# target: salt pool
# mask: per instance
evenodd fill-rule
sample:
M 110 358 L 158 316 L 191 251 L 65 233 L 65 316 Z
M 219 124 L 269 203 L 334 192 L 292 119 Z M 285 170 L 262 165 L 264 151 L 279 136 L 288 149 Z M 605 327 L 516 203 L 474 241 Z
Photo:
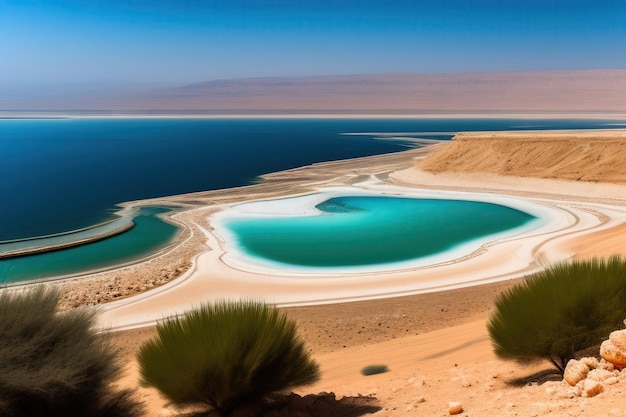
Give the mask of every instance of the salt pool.
M 381 195 L 334 195 L 330 193 L 279 200 L 241 204 L 225 211 L 215 219 L 217 233 L 221 236 L 228 256 L 242 260 L 246 264 L 281 269 L 356 270 L 363 268 L 370 270 L 384 270 L 400 268 L 419 261 L 433 262 L 443 254 L 456 256 L 470 252 L 486 242 L 529 231 L 544 223 L 540 218 L 521 209 L 485 201 L 444 198 L 421 198 Z

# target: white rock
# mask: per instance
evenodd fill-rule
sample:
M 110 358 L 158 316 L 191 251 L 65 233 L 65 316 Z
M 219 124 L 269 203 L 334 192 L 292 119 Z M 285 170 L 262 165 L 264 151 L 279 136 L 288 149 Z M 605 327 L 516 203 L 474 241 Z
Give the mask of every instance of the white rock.
M 586 377 L 589 372 L 589 367 L 585 364 L 581 362 L 574 359 L 571 359 L 567 364 L 565 369 L 563 378 L 569 385 L 574 386 L 580 381 L 586 378 Z
M 448 411 L 450 415 L 457 415 L 463 412 L 463 407 L 461 403 L 459 402 L 449 402 L 449 407 Z
M 602 369 L 593 369 L 588 373 L 587 378 L 588 379 L 592 379 L 597 381 L 602 382 L 609 378 L 614 377 L 614 374 L 610 371 Z
M 603 384 L 608 385 L 613 385 L 617 383 L 619 381 L 617 377 L 616 376 L 612 376 L 603 381 Z
M 593 397 L 603 392 L 604 388 L 602 384 L 598 381 L 590 379 L 586 379 L 583 383 L 582 390 L 583 394 L 588 397 Z

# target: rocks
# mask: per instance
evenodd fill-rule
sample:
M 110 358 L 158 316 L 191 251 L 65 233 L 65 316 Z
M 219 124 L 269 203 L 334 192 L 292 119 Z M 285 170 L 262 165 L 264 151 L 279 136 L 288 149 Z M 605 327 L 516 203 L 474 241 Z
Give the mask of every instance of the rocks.
M 603 392 L 607 387 L 618 383 L 621 373 L 618 369 L 614 369 L 613 364 L 603 359 L 599 361 L 595 358 L 591 357 L 586 357 L 579 360 L 570 360 L 565 368 L 563 380 L 569 385 L 573 387 L 567 391 L 559 390 L 559 392 L 555 392 L 557 398 L 562 398 L 567 397 L 571 398 L 580 396 L 587 397 L 593 397 Z
M 585 379 L 589 372 L 589 366 L 584 362 L 572 359 L 567 363 L 564 373 L 564 379 L 569 385 L 574 386 L 580 381 Z
M 620 369 L 626 367 L 626 330 L 619 330 L 611 333 L 608 340 L 604 341 L 601 345 L 600 350 L 600 356 L 608 362 L 612 363 L 615 367 Z
M 612 363 L 608 362 L 604 359 L 601 359 L 597 368 L 600 369 L 604 369 L 609 371 L 613 371 L 615 368 L 615 367 Z
M 582 385 L 582 392 L 583 396 L 589 397 L 593 397 L 597 395 L 602 392 L 604 388 L 601 382 L 595 380 L 589 379 L 585 379 Z
M 604 359 L 600 360 L 589 357 L 578 360 L 573 359 L 568 362 L 563 375 L 563 380 L 569 385 L 573 387 L 565 393 L 560 390 L 554 392 L 556 398 L 571 397 L 594 397 L 604 391 L 607 387 L 618 383 L 622 373 L 619 369 L 614 369 L 614 365 Z
M 584 357 L 579 360 L 579 361 L 584 364 L 590 369 L 594 369 L 599 367 L 599 360 L 595 357 Z
M 175 277 L 181 275 L 191 264 L 184 259 L 178 259 L 172 260 L 172 265 L 160 266 L 169 259 L 156 258 L 139 264 L 133 265 L 117 270 L 96 274 L 90 277 L 81 277 L 77 279 L 65 281 L 61 284 L 63 297 L 60 303 L 60 309 L 75 308 L 80 306 L 100 304 L 137 294 L 165 284 Z
M 463 412 L 463 407 L 461 403 L 459 402 L 449 402 L 448 409 L 449 414 L 452 415 L 457 415 Z
M 592 369 L 588 374 L 587 378 L 590 379 L 602 382 L 606 381 L 607 379 L 615 376 L 613 372 L 603 369 Z

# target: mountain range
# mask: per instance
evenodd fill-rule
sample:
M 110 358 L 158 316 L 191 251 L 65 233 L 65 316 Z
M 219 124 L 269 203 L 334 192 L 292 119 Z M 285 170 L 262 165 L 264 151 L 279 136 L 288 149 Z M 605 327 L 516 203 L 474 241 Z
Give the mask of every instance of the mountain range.
M 166 88 L 132 89 L 133 88 L 82 91 L 20 94 L 0 94 L 0 111 L 48 111 L 192 113 L 366 113 L 509 112 L 626 112 L 626 70 L 586 70 L 579 71 L 494 72 L 421 74 L 417 73 L 294 77 L 274 77 L 215 80 Z

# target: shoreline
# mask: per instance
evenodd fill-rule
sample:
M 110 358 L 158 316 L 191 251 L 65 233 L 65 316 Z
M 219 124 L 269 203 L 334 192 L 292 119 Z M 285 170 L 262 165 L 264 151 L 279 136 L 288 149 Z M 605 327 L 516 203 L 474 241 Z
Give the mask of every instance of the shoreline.
M 476 256 L 497 242 L 504 242 L 515 238 L 520 235 L 536 235 L 545 233 L 550 223 L 563 222 L 561 215 L 533 202 L 493 195 L 464 192 L 446 192 L 400 187 L 385 183 L 368 180 L 349 187 L 322 188 L 316 193 L 298 197 L 289 197 L 268 201 L 260 201 L 239 203 L 227 206 L 210 217 L 212 232 L 217 239 L 223 253 L 220 257 L 220 261 L 239 271 L 282 276 L 314 277 L 323 279 L 330 276 L 340 275 L 345 277 L 375 274 L 375 275 L 406 271 L 413 271 L 453 263 Z M 528 224 L 455 244 L 453 248 L 435 254 L 407 260 L 377 264 L 329 267 L 314 267 L 283 264 L 267 259 L 254 256 L 235 246 L 233 233 L 223 224 L 230 218 L 252 217 L 259 218 L 270 218 L 274 216 L 307 215 L 321 215 L 314 210 L 314 206 L 330 198 L 345 196 L 374 196 L 461 201 L 488 203 L 521 211 L 534 217 L 533 221 Z
M 0 253 L 0 260 L 7 260 L 41 254 L 84 246 L 127 233 L 133 233 L 132 229 L 137 226 L 135 219 L 141 215 L 141 208 L 158 208 L 158 205 L 142 204 L 137 204 L 125 206 L 123 202 L 118 213 L 119 218 L 108 222 L 70 232 L 27 239 L 21 239 L 4 245 L 27 245 L 31 242 L 41 242 L 49 244 L 44 246 L 27 247 L 20 249 Z M 105 276 L 150 262 L 154 259 L 159 259 L 168 253 L 176 250 L 178 246 L 183 245 L 189 238 L 189 226 L 172 218 L 179 210 L 173 207 L 169 212 L 151 215 L 153 218 L 163 223 L 170 224 L 176 228 L 175 237 L 162 241 L 161 247 L 148 252 L 144 250 L 130 260 L 116 261 L 96 268 L 81 270 L 77 272 L 68 272 L 51 276 L 46 276 L 28 280 L 1 282 L 3 287 L 16 287 L 34 285 L 45 283 L 56 284 L 63 286 L 65 282 L 76 280 Z M 82 239 L 66 242 L 62 241 L 68 237 L 74 237 L 78 235 L 83 235 Z M 99 234 L 91 235 L 97 230 Z
M 538 184 L 528 179 L 530 185 L 524 186 L 525 181 L 503 177 L 478 178 L 472 182 L 472 174 L 431 174 L 414 170 L 415 162 L 420 160 L 440 145 L 436 144 L 428 147 L 412 149 L 398 153 L 358 158 L 350 160 L 326 162 L 264 175 L 258 184 L 222 190 L 217 190 L 124 203 L 124 207 L 140 207 L 146 205 L 183 205 L 188 209 L 173 216 L 174 221 L 184 224 L 188 239 L 181 235 L 181 242 L 165 254 L 158 254 L 155 258 L 134 263 L 128 266 L 92 275 L 67 279 L 59 284 L 68 289 L 64 302 L 67 307 L 85 304 L 100 304 L 116 299 L 138 294 L 171 281 L 193 268 L 194 259 L 207 250 L 213 254 L 214 250 L 206 246 L 206 230 L 212 229 L 206 219 L 222 206 L 246 201 L 265 200 L 315 193 L 322 187 L 351 186 L 372 178 L 399 186 L 418 187 L 427 190 L 461 190 L 488 194 L 505 192 L 507 196 L 520 197 L 536 196 L 537 192 L 549 199 L 561 199 L 565 202 L 572 198 L 589 202 L 603 202 L 609 204 L 621 204 L 623 199 L 610 198 L 619 194 L 623 187 L 619 185 L 603 184 L 604 192 L 590 193 L 590 189 L 598 187 L 595 183 L 575 183 L 564 181 L 565 185 L 553 180 L 539 180 Z M 555 195 L 556 191 L 572 189 L 569 197 L 567 192 Z M 407 172 L 413 176 L 409 179 L 405 178 Z
M 569 240 L 591 232 L 600 233 L 626 221 L 626 208 L 577 202 L 573 206 L 570 201 L 536 197 L 533 203 L 546 206 L 554 212 L 555 221 L 534 233 L 489 242 L 469 253 L 448 261 L 404 269 L 378 272 L 324 273 L 305 274 L 291 271 L 259 269 L 227 259 L 220 238 L 207 229 L 202 230 L 212 250 L 199 254 L 190 270 L 177 280 L 146 294 L 104 305 L 100 317 L 101 326 L 111 329 L 125 329 L 151 325 L 164 316 L 179 314 L 202 302 L 227 298 L 257 298 L 282 307 L 340 303 L 427 293 L 516 279 L 538 270 L 548 264 L 570 258 L 573 254 L 567 250 Z M 386 190 L 399 191 L 384 184 Z M 531 201 L 527 196 L 522 201 Z
M 617 184 L 602 184 L 480 174 L 477 180 L 466 174 L 431 174 L 415 168 L 415 162 L 442 145 L 434 145 L 426 149 L 406 151 L 400 155 L 371 157 L 358 161 L 338 161 L 266 175 L 263 183 L 231 192 L 229 197 L 221 201 L 214 198 L 215 192 L 188 195 L 189 200 L 210 197 L 212 206 L 194 210 L 198 216 L 195 224 L 208 241 L 209 250 L 198 254 L 191 269 L 178 280 L 150 293 L 104 306 L 100 325 L 109 328 L 126 328 L 149 325 L 165 315 L 179 314 L 202 301 L 238 297 L 252 297 L 282 306 L 306 305 L 376 299 L 438 291 L 519 278 L 550 263 L 571 258 L 570 242 L 584 237 L 588 233 L 604 233 L 626 221 L 626 186 Z M 522 236 L 507 240 L 488 243 L 472 253 L 451 261 L 422 267 L 376 273 L 308 274 L 249 269 L 249 265 L 235 263 L 228 259 L 219 236 L 214 235 L 210 217 L 233 202 L 265 200 L 309 194 L 334 187 L 348 187 L 392 193 L 418 189 L 484 194 L 488 196 L 501 195 L 542 206 L 561 219 L 536 236 Z M 376 165 L 375 161 L 392 160 L 391 164 Z M 255 188 L 261 190 L 259 194 L 244 192 Z M 268 187 L 276 192 L 268 194 Z

